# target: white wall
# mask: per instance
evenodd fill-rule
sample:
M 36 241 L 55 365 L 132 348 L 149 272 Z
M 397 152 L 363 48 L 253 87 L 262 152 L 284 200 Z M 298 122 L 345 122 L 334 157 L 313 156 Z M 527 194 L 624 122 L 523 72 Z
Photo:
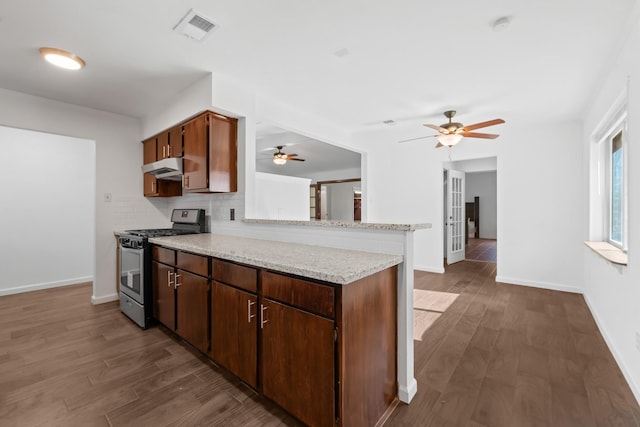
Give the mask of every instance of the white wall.
M 309 220 L 310 201 L 309 194 L 310 179 L 294 177 L 256 172 L 255 180 L 255 215 L 260 219 L 298 220 L 305 221 Z
M 367 204 L 369 222 L 427 222 L 433 225 L 432 229 L 417 232 L 415 236 L 415 267 L 421 270 L 443 272 L 443 199 L 442 168 L 447 162 L 493 157 L 498 159 L 497 185 L 498 255 L 497 266 L 499 279 L 504 282 L 576 291 L 582 290 L 582 272 L 581 247 L 586 199 L 581 192 L 568 190 L 582 188 L 581 127 L 579 123 L 550 123 L 543 126 L 511 124 L 508 115 L 500 129 L 501 137 L 494 141 L 464 141 L 452 149 L 434 149 L 432 144 L 419 141 L 402 144 L 395 143 L 400 137 L 383 128 L 355 134 L 351 143 L 362 149 L 367 149 L 368 162 L 363 176 L 367 178 Z M 559 211 L 563 218 L 572 218 L 567 221 L 559 221 Z
M 96 303 L 116 299 L 116 272 L 115 267 L 116 243 L 113 233 L 117 229 L 135 228 L 142 225 L 153 227 L 166 224 L 166 218 L 157 208 L 142 197 L 142 175 L 140 169 L 142 163 L 141 130 L 139 121 L 135 119 L 16 92 L 0 89 L 0 125 L 75 137 L 95 141 L 95 192 L 94 205 L 95 217 L 94 290 L 92 301 Z M 112 202 L 104 202 L 104 193 L 112 193 Z M 47 206 L 42 206 L 41 212 L 46 212 Z M 43 214 L 43 221 L 48 222 L 47 216 Z M 53 227 L 57 224 L 47 223 Z
M 94 237 L 95 145 L 91 140 L 69 137 L 0 126 L 0 148 L 4 161 L 0 173 L 0 194 L 4 202 L 0 214 L 0 230 L 2 255 L 0 259 L 0 295 L 8 294 L 84 282 L 93 280 Z
M 581 250 L 583 258 L 584 270 L 585 297 L 605 338 L 633 391 L 637 399 L 640 400 L 640 353 L 636 347 L 637 335 L 640 331 L 640 270 L 639 266 L 640 228 L 637 223 L 640 213 L 640 170 L 636 166 L 640 164 L 640 151 L 637 144 L 640 133 L 640 90 L 640 58 L 637 53 L 640 49 L 640 22 L 636 8 L 634 26 L 627 41 L 622 45 L 618 56 L 612 59 L 601 85 L 596 88 L 585 112 L 584 121 L 584 134 L 581 147 L 585 158 L 585 167 L 581 182 L 586 197 L 586 188 L 589 181 L 589 157 L 592 134 L 620 93 L 625 91 L 629 80 L 628 99 L 628 126 L 629 146 L 625 153 L 628 157 L 628 190 L 629 240 L 628 267 L 616 267 L 583 246 Z M 584 241 L 590 238 L 588 228 L 585 224 L 582 235 Z M 586 209 L 582 217 L 587 217 Z
M 479 204 L 480 232 L 478 237 L 486 239 L 497 239 L 497 174 L 494 170 L 487 172 L 474 172 L 465 174 L 465 182 L 466 188 L 465 194 L 466 202 L 474 202 L 474 197 L 480 197 Z
M 322 190 L 326 189 L 327 195 L 327 205 L 328 219 L 340 221 L 354 221 L 354 189 L 360 189 L 360 182 L 346 182 L 344 183 L 335 183 L 322 185 Z

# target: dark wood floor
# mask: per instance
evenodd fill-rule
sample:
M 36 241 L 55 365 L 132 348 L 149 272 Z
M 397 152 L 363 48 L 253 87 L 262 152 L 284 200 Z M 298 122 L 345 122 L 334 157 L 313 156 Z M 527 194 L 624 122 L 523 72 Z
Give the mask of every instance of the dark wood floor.
M 469 238 L 468 243 L 465 248 L 465 259 L 475 261 L 496 262 L 497 254 L 497 249 L 496 251 L 497 244 L 495 239 L 485 239 Z
M 416 291 L 443 292 L 441 299 L 420 312 L 428 313 L 429 327 L 415 340 L 415 370 L 419 390 L 411 405 L 400 404 L 385 426 L 561 426 L 637 426 L 640 410 L 604 342 L 581 296 L 572 294 L 495 283 L 495 263 L 463 262 L 447 267 L 447 274 L 416 273 Z M 93 307 L 89 302 L 91 291 L 89 284 L 0 297 L 0 426 L 197 426 L 297 426 L 296 421 L 229 375 L 197 355 L 159 327 L 143 331 L 119 313 L 116 302 Z
M 116 302 L 94 306 L 90 304 L 91 285 L 77 285 L 43 291 L 0 297 L 0 426 L 179 426 L 295 426 L 300 425 L 276 406 L 261 398 L 246 386 L 189 350 L 159 327 L 143 331 L 120 313 Z
M 456 298 L 446 309 L 431 325 L 415 342 L 415 372 L 419 391 L 410 405 L 400 405 L 388 421 L 389 426 L 460 426 L 489 427 L 552 426 L 556 427 L 623 426 L 638 426 L 640 419 L 640 409 L 602 337 L 581 295 L 505 284 L 495 283 L 495 264 L 464 261 L 447 267 L 446 275 L 416 272 L 415 283 L 416 293 L 425 290 L 447 293 Z

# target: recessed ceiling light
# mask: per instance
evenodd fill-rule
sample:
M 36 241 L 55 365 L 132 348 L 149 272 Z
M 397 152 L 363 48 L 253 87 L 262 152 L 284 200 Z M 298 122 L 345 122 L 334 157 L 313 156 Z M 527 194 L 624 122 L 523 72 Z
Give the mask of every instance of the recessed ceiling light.
M 78 56 L 72 53 L 60 49 L 44 47 L 39 49 L 41 56 L 48 62 L 59 67 L 72 70 L 78 70 L 86 66 L 86 64 L 84 60 Z
M 344 57 L 350 54 L 349 50 L 347 48 L 343 48 L 334 52 L 334 55 L 339 58 Z
M 494 32 L 500 32 L 506 30 L 509 26 L 512 19 L 513 18 L 509 16 L 505 16 L 500 18 L 499 18 L 492 23 L 492 27 Z

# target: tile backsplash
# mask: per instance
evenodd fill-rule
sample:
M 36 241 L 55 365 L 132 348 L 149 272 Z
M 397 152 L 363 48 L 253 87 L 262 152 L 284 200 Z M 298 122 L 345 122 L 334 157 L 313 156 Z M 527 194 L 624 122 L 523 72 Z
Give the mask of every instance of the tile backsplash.
M 170 216 L 173 210 L 182 208 L 195 209 L 204 209 L 208 222 L 207 231 L 211 230 L 212 226 L 211 222 L 230 221 L 230 210 L 234 209 L 235 221 L 240 221 L 244 216 L 244 193 L 231 193 L 227 194 L 186 194 L 180 197 L 164 198 L 146 198 L 138 196 L 113 196 L 113 211 L 116 230 L 151 228 L 166 228 L 171 226 Z

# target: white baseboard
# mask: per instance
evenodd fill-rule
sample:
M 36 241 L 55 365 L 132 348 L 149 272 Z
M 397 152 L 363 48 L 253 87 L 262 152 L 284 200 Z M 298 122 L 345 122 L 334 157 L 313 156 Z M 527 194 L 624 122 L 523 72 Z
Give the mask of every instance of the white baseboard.
M 583 290 L 579 287 L 554 283 L 546 282 L 541 282 L 521 279 L 501 276 L 496 276 L 495 281 L 502 283 L 540 288 L 544 289 L 561 291 L 582 294 Z
M 10 288 L 4 289 L 0 289 L 0 296 L 10 295 L 15 294 L 34 291 L 65 286 L 88 282 L 93 282 L 93 276 L 85 276 L 87 277 L 82 277 L 49 282 L 18 286 Z
M 441 274 L 445 273 L 445 271 L 444 267 L 438 267 L 440 268 L 435 267 L 431 267 L 416 265 L 414 265 L 414 270 L 417 270 L 425 272 L 437 273 Z
M 114 294 L 110 294 L 98 297 L 94 295 L 91 298 L 91 304 L 95 305 L 102 304 L 114 301 L 116 301 L 120 298 L 118 293 L 112 293 Z
M 607 330 L 602 323 L 598 314 L 590 300 L 589 296 L 585 292 L 584 298 L 589 309 L 605 341 L 624 377 L 636 399 L 636 400 L 640 405 L 640 389 L 636 383 L 634 382 L 629 370 L 625 364 Z

